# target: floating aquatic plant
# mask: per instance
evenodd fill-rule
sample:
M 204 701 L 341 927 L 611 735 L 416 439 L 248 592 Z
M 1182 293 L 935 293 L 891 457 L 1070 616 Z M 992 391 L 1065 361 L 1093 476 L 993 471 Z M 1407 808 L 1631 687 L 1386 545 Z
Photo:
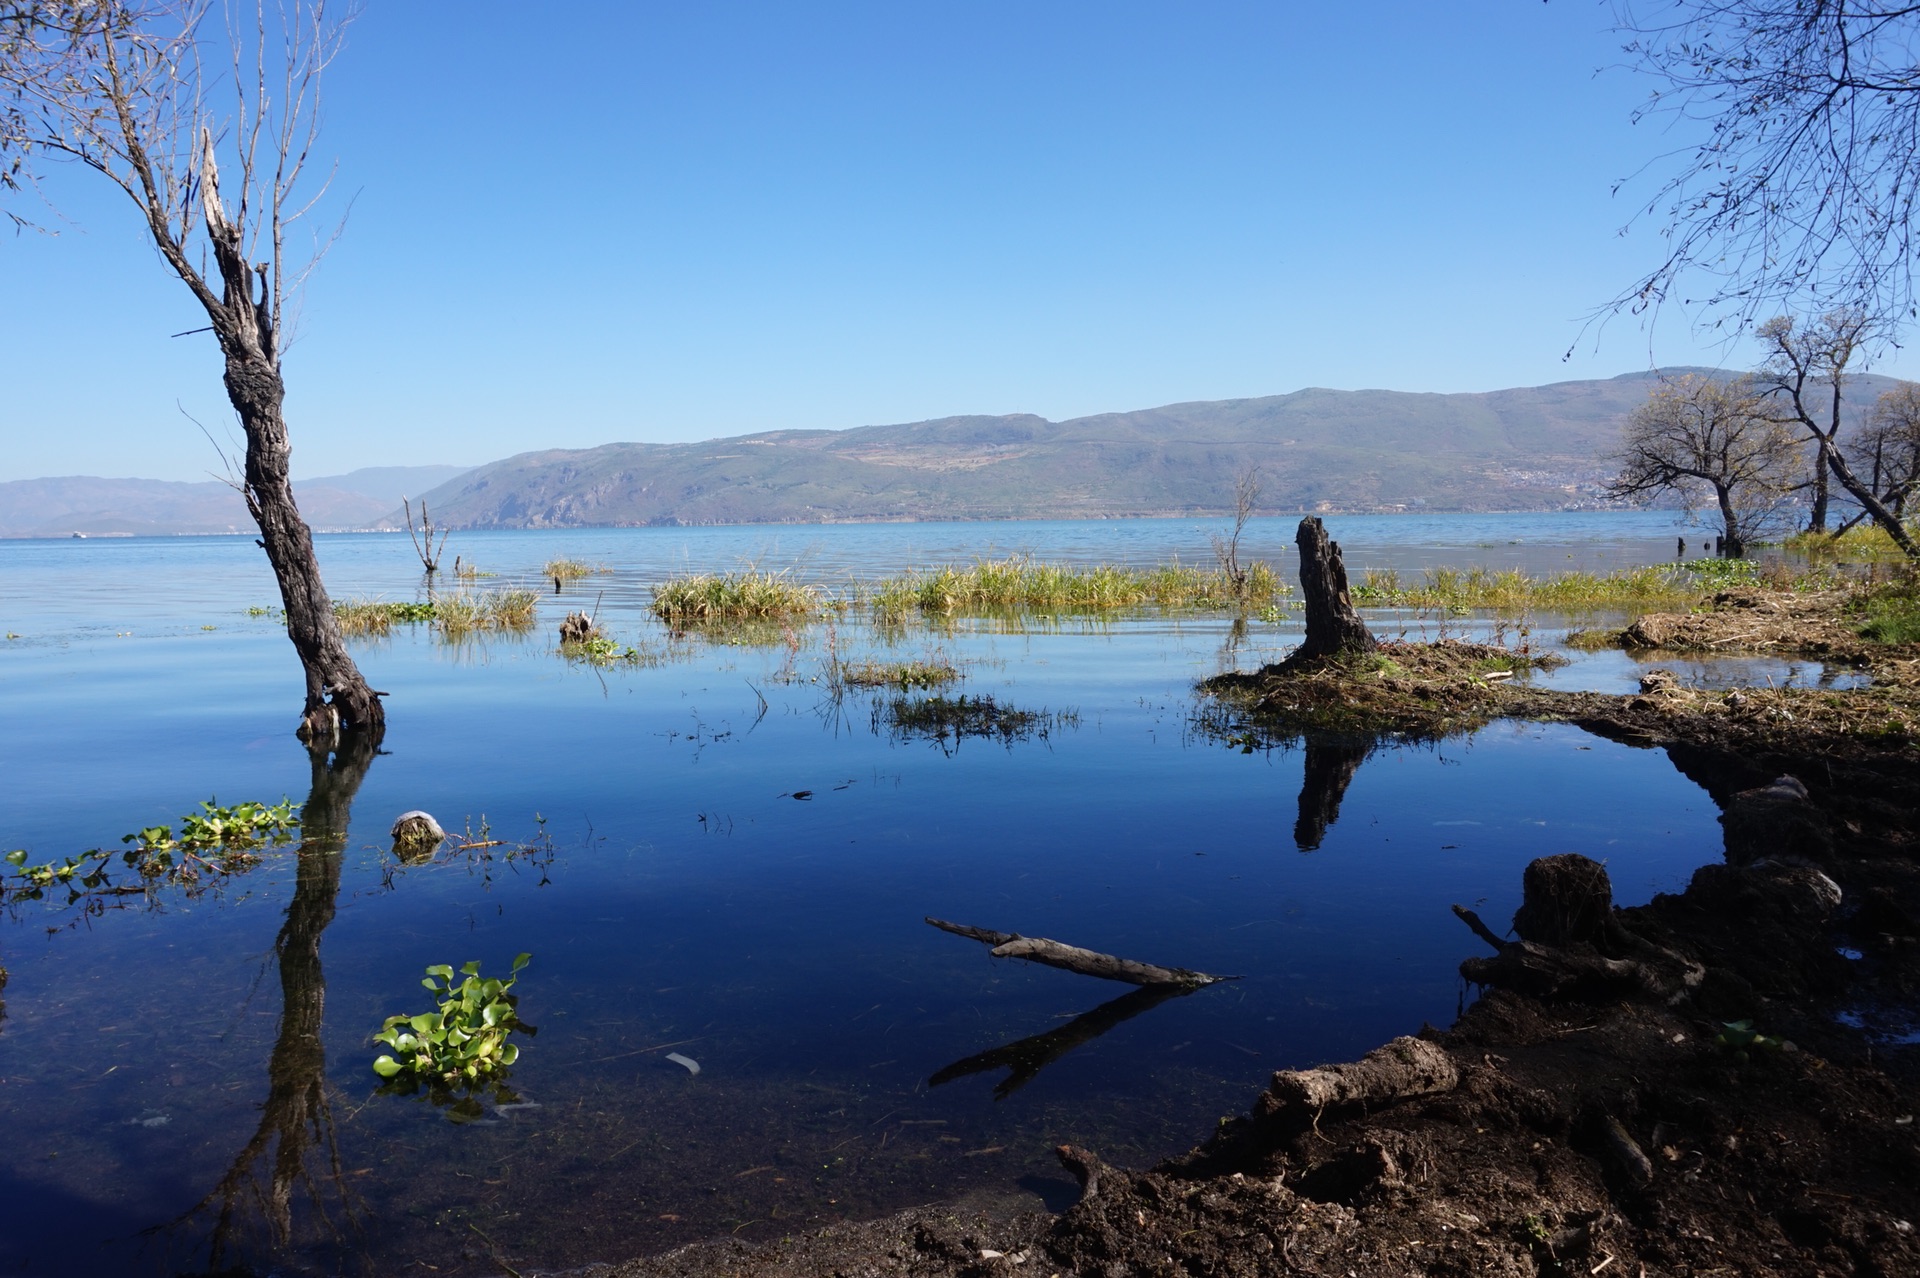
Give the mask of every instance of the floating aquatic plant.
M 373 1039 L 395 1049 L 376 1058 L 371 1068 L 384 1079 L 420 1082 L 448 1087 L 485 1081 L 516 1061 L 519 1047 L 508 1039 L 513 1031 L 536 1032 L 517 1018 L 517 996 L 510 992 L 532 956 L 524 952 L 515 958 L 508 979 L 481 978 L 479 961 L 466 962 L 457 974 L 465 978 L 456 983 L 454 968 L 444 964 L 426 967 L 422 985 L 437 996 L 435 1011 L 388 1017 Z

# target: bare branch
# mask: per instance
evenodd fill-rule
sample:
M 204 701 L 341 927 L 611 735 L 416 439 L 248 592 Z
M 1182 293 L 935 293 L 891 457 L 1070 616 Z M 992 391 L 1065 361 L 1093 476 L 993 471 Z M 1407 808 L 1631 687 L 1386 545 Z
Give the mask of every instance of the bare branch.
M 1661 187 L 1641 205 L 1633 221 L 1654 223 L 1668 246 L 1658 265 L 1602 308 L 1601 314 L 1652 311 L 1673 300 L 1698 307 L 1707 327 L 1743 327 L 1791 304 L 1818 310 L 1855 306 L 1884 322 L 1915 315 L 1913 218 L 1920 187 L 1920 70 L 1913 51 L 1920 42 L 1920 7 L 1867 0 L 1614 0 L 1628 64 L 1654 79 L 1657 88 L 1634 122 L 1661 122 L 1685 138 Z

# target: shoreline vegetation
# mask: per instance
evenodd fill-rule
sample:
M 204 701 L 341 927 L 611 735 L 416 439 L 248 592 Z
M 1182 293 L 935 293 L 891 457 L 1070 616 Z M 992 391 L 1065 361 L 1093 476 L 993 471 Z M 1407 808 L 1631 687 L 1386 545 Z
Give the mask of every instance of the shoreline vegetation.
M 681 574 L 651 585 L 649 612 L 673 631 L 721 636 L 738 627 L 760 627 L 769 635 L 862 610 L 879 624 L 895 625 L 915 617 L 934 622 L 969 617 L 1100 615 L 1134 610 L 1238 612 L 1274 621 L 1299 604 L 1272 564 L 1255 560 L 1238 580 L 1222 569 L 1170 563 L 1152 567 L 1076 566 L 1016 555 L 829 584 L 802 580 L 794 570 Z M 1906 635 L 1920 623 L 1898 586 L 1908 578 L 1889 539 L 1874 529 L 1853 529 L 1839 538 L 1794 539 L 1785 549 L 1792 558 L 1730 560 L 1708 558 L 1599 573 L 1573 571 L 1539 574 L 1513 569 L 1435 567 L 1413 576 L 1393 570 L 1367 570 L 1351 588 L 1353 603 L 1361 609 L 1393 609 L 1446 617 L 1481 613 L 1506 620 L 1550 613 L 1574 618 L 1647 611 L 1684 611 L 1704 607 L 1725 590 L 1750 589 L 1799 594 L 1878 584 L 1879 596 L 1863 601 L 1883 637 Z M 483 631 L 524 632 L 532 628 L 540 592 L 530 589 L 465 587 L 412 602 L 357 598 L 334 602 L 342 628 L 352 637 L 385 636 L 397 625 L 431 624 L 450 636 Z M 562 557 L 543 564 L 539 575 L 557 585 L 617 570 Z M 1595 642 L 1587 632 L 1574 632 L 1573 647 Z

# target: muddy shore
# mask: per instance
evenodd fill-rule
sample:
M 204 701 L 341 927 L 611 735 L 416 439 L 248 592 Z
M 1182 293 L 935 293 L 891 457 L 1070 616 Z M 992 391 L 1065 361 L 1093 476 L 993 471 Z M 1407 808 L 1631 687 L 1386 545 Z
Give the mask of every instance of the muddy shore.
M 1466 644 L 1390 645 L 1356 663 L 1214 681 L 1234 729 L 1278 738 L 1310 728 L 1441 736 L 1499 718 L 1565 721 L 1626 744 L 1663 751 L 1722 805 L 1725 849 L 1680 892 L 1632 909 L 1612 909 L 1598 867 L 1562 856 L 1529 867 L 1528 903 L 1513 927 L 1463 911 L 1460 957 L 1483 993 L 1451 1028 L 1414 1027 L 1358 1064 L 1286 1073 L 1190 1152 L 1147 1169 L 1108 1167 L 1095 1151 L 1062 1147 L 1061 1162 L 1083 1184 L 1080 1202 L 1058 1216 L 1021 1210 L 1017 1199 L 923 1208 L 873 1222 L 837 1224 L 755 1246 L 720 1241 L 588 1272 L 599 1278 L 669 1275 L 1675 1275 L 1917 1275 L 1920 1260 L 1920 875 L 1915 838 L 1920 802 L 1920 650 L 1860 640 L 1844 592 L 1807 596 L 1749 590 L 1725 594 L 1700 613 L 1648 617 L 1595 641 L 1678 652 L 1766 652 L 1847 664 L 1871 676 L 1861 687 L 1698 691 L 1652 669 L 1632 696 L 1551 692 L 1506 675 L 1517 655 Z

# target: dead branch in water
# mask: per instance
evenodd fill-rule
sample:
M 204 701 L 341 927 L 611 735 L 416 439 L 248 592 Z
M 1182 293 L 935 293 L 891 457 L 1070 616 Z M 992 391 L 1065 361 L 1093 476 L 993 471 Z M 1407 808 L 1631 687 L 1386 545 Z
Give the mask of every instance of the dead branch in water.
M 967 926 L 928 917 L 924 920 L 933 927 L 989 945 L 993 956 L 1022 958 L 1082 974 L 1144 986 L 1180 986 L 1195 988 L 1239 977 L 1212 975 L 1180 968 L 1169 968 L 1116 957 L 1051 940 Z

